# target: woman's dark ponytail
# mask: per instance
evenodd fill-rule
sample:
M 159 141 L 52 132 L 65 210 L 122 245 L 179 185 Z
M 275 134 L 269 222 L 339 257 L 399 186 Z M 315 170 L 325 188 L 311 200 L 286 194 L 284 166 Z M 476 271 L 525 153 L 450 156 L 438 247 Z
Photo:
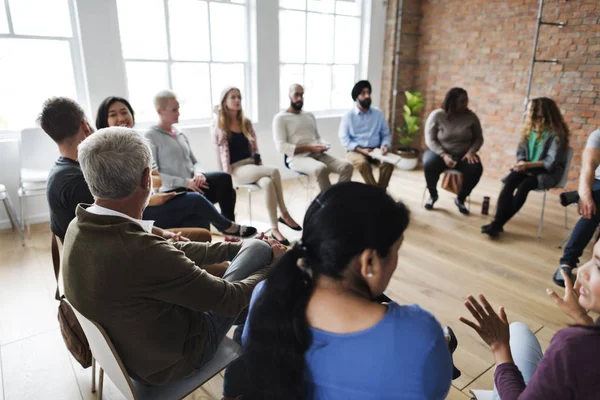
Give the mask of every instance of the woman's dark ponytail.
M 249 340 L 244 357 L 247 363 L 247 387 L 243 399 L 304 399 L 304 355 L 310 346 L 312 339 L 306 317 L 306 307 L 314 289 L 314 273 L 308 264 L 306 250 L 301 245 L 297 244 L 281 256 L 271 268 L 263 292 L 254 305 L 249 322 Z M 256 364 L 268 363 L 268 369 L 257 368 Z

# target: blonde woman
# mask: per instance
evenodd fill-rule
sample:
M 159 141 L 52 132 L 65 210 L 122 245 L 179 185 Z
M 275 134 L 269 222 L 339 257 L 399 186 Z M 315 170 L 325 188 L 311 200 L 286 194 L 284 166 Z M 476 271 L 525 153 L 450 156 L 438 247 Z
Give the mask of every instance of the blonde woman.
M 229 87 L 223 90 L 215 118 L 213 122 L 213 137 L 219 151 L 219 160 L 222 170 L 231 174 L 233 181 L 237 184 L 257 183 L 265 192 L 273 238 L 285 245 L 289 245 L 289 242 L 278 229 L 278 222 L 282 223 L 299 232 L 302 228 L 296 223 L 287 210 L 284 200 L 280 175 L 277 168 L 263 165 L 259 153 L 256 135 L 250 121 L 244 117 L 241 102 L 241 94 L 239 88 Z M 277 213 L 278 206 L 282 216 L 278 218 Z
M 548 189 L 554 187 L 560 180 L 565 170 L 570 132 L 556 103 L 550 98 L 542 97 L 533 99 L 528 105 L 527 116 L 520 141 L 517 150 L 516 164 L 511 168 L 511 172 L 503 179 L 504 186 L 499 196 L 495 218 L 492 223 L 482 227 L 482 232 L 496 238 L 503 231 L 503 227 L 520 209 L 524 204 L 530 191 L 537 189 Z

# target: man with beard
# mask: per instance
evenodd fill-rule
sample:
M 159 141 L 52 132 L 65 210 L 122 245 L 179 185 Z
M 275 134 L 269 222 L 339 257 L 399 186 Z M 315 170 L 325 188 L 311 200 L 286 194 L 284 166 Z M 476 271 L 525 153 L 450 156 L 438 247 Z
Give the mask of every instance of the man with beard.
M 338 135 L 343 145 L 348 151 L 346 158 L 354 164 L 367 184 L 387 189 L 394 168 L 392 164 L 377 161 L 369 155 L 376 148 L 380 148 L 382 154 L 387 155 L 391 144 L 391 137 L 388 125 L 381 110 L 371 105 L 371 84 L 364 79 L 354 85 L 352 92 L 352 98 L 356 104 L 341 120 Z M 379 166 L 379 183 L 373 176 L 372 165 Z
M 293 84 L 289 89 L 290 106 L 287 110 L 280 112 L 274 117 L 273 124 L 274 141 L 278 151 L 284 154 L 291 169 L 309 176 L 315 176 L 321 191 L 332 185 L 328 174 L 333 173 L 339 174 L 339 182 L 350 181 L 353 173 L 353 166 L 349 162 L 334 157 L 326 153 L 330 145 L 321 139 L 317 129 L 316 120 L 312 113 L 302 111 L 304 90 L 300 84 Z

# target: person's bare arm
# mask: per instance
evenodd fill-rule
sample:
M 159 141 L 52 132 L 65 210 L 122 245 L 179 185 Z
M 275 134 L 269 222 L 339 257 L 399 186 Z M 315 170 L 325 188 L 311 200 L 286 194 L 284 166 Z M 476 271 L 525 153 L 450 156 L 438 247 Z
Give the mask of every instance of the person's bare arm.
M 590 219 L 596 212 L 596 207 L 592 195 L 592 188 L 595 178 L 595 171 L 600 164 L 600 149 L 590 147 L 586 147 L 583 153 L 582 162 L 582 167 L 580 175 L 578 192 L 580 197 L 579 206 L 579 213 L 584 217 Z

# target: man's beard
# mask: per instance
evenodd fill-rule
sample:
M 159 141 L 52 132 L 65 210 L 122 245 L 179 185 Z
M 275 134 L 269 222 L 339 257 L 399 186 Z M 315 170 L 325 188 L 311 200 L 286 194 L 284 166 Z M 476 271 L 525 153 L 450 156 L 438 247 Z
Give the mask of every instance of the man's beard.
M 303 107 L 303 101 L 300 101 L 296 102 L 291 102 L 290 104 L 293 109 L 297 111 L 301 111 Z
M 369 99 L 359 100 L 359 102 L 360 106 L 364 109 L 368 110 L 370 107 L 371 103 L 371 99 L 367 98 Z

